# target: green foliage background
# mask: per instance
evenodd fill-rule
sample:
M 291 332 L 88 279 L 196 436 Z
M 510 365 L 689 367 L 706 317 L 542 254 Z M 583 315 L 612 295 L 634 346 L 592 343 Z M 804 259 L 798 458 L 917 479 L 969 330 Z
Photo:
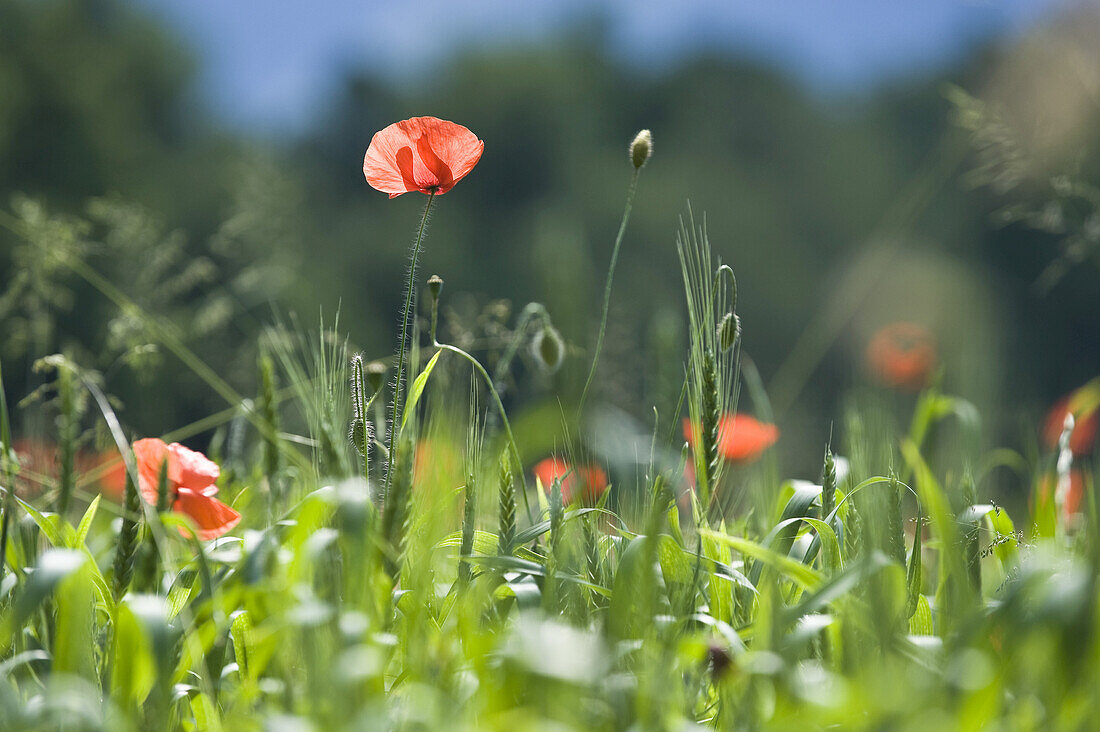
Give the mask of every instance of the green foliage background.
M 1011 112 L 1027 107 L 1033 85 L 1017 71 L 1041 48 L 1086 49 L 1091 17 L 1072 19 L 1014 45 L 990 49 L 935 77 L 908 80 L 860 97 L 822 100 L 772 71 L 723 57 L 701 57 L 653 75 L 622 68 L 601 54 L 598 33 L 583 31 L 530 47 L 468 51 L 420 82 L 396 86 L 353 69 L 314 127 L 293 139 L 259 140 L 219 126 L 197 100 L 194 57 L 171 31 L 115 0 L 48 2 L 2 0 L 0 9 L 0 195 L 7 211 L 15 193 L 29 195 L 48 212 L 87 219 L 88 261 L 143 306 L 170 318 L 187 342 L 238 390 L 254 393 L 254 335 L 277 314 L 313 326 L 319 307 L 331 318 L 339 308 L 353 345 L 373 357 L 390 353 L 410 225 L 421 202 L 410 195 L 391 202 L 365 185 L 358 164 L 373 132 L 398 118 L 427 113 L 463 122 L 487 142 L 478 170 L 438 205 L 422 272 L 443 274 L 453 298 L 443 323 L 491 331 L 502 299 L 515 311 L 531 300 L 545 303 L 571 349 L 555 392 L 576 394 L 627 176 L 622 164 L 625 144 L 641 126 L 653 129 L 657 150 L 640 188 L 614 295 L 607 358 L 630 367 L 604 388 L 604 398 L 640 417 L 649 412 L 645 394 L 682 368 L 664 354 L 681 351 L 683 313 L 674 279 L 663 276 L 676 263 L 672 240 L 686 202 L 707 216 L 716 252 L 738 270 L 746 350 L 769 389 L 785 438 L 784 462 L 795 471 L 813 471 L 821 438 L 849 386 L 863 382 L 862 350 L 871 331 L 893 319 L 915 320 L 930 326 L 940 339 L 945 383 L 981 406 L 991 439 L 1022 445 L 1033 439 L 1035 415 L 1057 397 L 1095 375 L 1100 359 L 1097 330 L 1096 243 L 1049 289 L 1034 286 L 1044 268 L 1060 258 L 1067 227 L 992 226 L 991 215 L 1015 202 L 1040 207 L 1051 194 L 1050 174 L 1068 171 L 1077 181 L 1097 179 L 1095 105 L 1083 113 L 1071 151 L 1034 149 L 1034 114 L 1014 116 L 1019 147 L 1040 157 L 1012 191 L 973 185 L 966 173 L 982 166 L 968 131 L 957 125 L 943 82 L 947 79 Z M 106 371 L 120 355 L 151 340 L 107 302 L 48 261 L 47 252 L 21 253 L 9 233 L 0 231 L 1 355 L 8 361 L 8 383 L 34 389 L 33 357 L 63 349 Z M 154 433 L 225 407 L 171 357 L 133 353 L 108 384 L 137 430 Z M 1063 205 L 1068 218 L 1080 202 Z

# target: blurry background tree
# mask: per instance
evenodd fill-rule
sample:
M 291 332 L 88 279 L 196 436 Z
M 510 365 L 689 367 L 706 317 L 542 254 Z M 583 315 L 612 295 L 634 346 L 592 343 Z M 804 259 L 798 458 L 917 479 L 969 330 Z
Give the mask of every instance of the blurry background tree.
M 630 171 L 625 148 L 637 128 L 652 128 L 657 150 L 642 179 L 617 278 L 605 354 L 602 398 L 646 420 L 650 403 L 682 374 L 682 298 L 673 241 L 686 202 L 706 219 L 715 248 L 737 270 L 745 350 L 767 385 L 781 427 L 783 470 L 816 478 L 822 445 L 846 390 L 867 380 L 862 351 L 874 330 L 896 319 L 924 323 L 938 338 L 946 388 L 975 401 L 987 419 L 987 440 L 1018 445 L 1032 441 L 1045 405 L 1100 372 L 1100 237 L 1097 15 L 1082 9 L 1019 40 L 986 49 L 948 72 L 897 82 L 868 95 L 821 99 L 778 72 L 724 55 L 696 56 L 654 75 L 609 60 L 597 26 L 523 46 L 464 52 L 418 84 L 390 84 L 365 70 L 351 71 L 318 125 L 274 140 L 228 130 L 197 100 L 194 57 L 172 31 L 118 0 L 0 0 L 0 202 L 0 351 L 11 394 L 28 393 L 41 379 L 29 368 L 36 357 L 63 350 L 104 372 L 132 427 L 151 435 L 212 413 L 225 405 L 176 359 L 151 349 L 142 325 L 61 266 L 58 256 L 81 256 L 143 308 L 165 320 L 214 370 L 247 395 L 255 392 L 255 336 L 277 313 L 296 312 L 305 326 L 341 310 L 341 325 L 370 357 L 391 352 L 407 244 L 419 196 L 388 201 L 365 186 L 359 164 L 373 132 L 398 119 L 425 113 L 462 122 L 486 141 L 485 156 L 474 174 L 436 209 L 422 271 L 445 276 L 444 326 L 484 331 L 533 299 L 545 303 L 570 348 L 564 369 L 552 378 L 563 398 L 580 391 L 602 282 Z M 11 234 L 12 226 L 37 232 L 30 243 Z

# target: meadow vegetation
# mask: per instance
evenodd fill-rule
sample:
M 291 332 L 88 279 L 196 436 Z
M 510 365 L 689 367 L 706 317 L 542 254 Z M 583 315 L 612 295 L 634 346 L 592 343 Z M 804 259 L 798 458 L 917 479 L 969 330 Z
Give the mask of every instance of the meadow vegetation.
M 0 730 L 687 729 L 1095 730 L 1100 693 L 1100 517 L 1098 513 L 1100 162 L 1097 152 L 1095 14 L 1078 13 L 945 72 L 828 104 L 774 71 L 726 58 L 699 57 L 655 75 L 630 72 L 607 58 L 585 29 L 539 46 L 461 53 L 427 83 L 395 84 L 349 69 L 330 106 L 297 138 L 272 141 L 218 127 L 194 103 L 189 56 L 168 31 L 119 0 L 0 0 L 0 630 Z
M 927 334 L 909 323 L 883 331 L 867 353 L 880 390 L 855 398 L 822 440 L 821 470 L 816 481 L 783 479 L 771 456 L 782 444 L 759 383 L 739 371 L 743 324 L 734 272 L 710 247 L 704 218 L 689 210 L 668 228 L 680 260 L 689 345 L 675 402 L 643 424 L 599 408 L 591 374 L 636 368 L 599 359 L 614 271 L 634 194 L 654 143 L 647 130 L 638 134 L 621 163 L 631 185 L 609 268 L 599 334 L 585 355 L 590 377 L 576 405 L 560 404 L 556 418 L 568 439 L 546 450 L 529 433 L 541 426 L 511 421 L 501 394 L 520 387 L 512 376 L 521 355 L 546 377 L 561 367 L 566 346 L 545 307 L 529 305 L 494 362 L 447 342 L 437 324 L 444 279 L 417 272 L 432 205 L 459 205 L 447 157 L 437 136 L 466 129 L 421 117 L 383 131 L 420 146 L 413 158 L 366 158 L 369 183 L 429 195 L 415 237 L 396 357 L 370 362 L 349 350 L 339 324 L 270 326 L 259 341 L 255 396 L 241 396 L 183 343 L 170 325 L 132 300 L 85 261 L 73 224 L 32 215 L 7 223 L 18 236 L 75 242 L 49 248 L 56 264 L 81 278 L 228 403 L 226 412 L 162 435 L 169 442 L 222 424 L 205 454 L 129 431 L 98 373 L 59 353 L 37 362 L 47 379 L 28 402 L 54 420 L 50 443 L 35 443 L 12 433 L 11 402 L 0 398 L 0 471 L 3 487 L 0 721 L 5 729 L 625 728 L 1082 729 L 1092 726 L 1100 668 L 1097 510 L 1088 463 L 1095 441 L 1100 379 L 1084 385 L 1052 414 L 1047 445 L 1033 455 L 980 448 L 980 416 L 966 399 L 942 392 Z M 1015 515 L 982 498 L 1002 473 L 1013 471 L 1032 487 L 1027 511 Z M 743 380 L 758 409 L 737 412 Z M 481 157 L 480 140 L 470 137 L 462 155 Z

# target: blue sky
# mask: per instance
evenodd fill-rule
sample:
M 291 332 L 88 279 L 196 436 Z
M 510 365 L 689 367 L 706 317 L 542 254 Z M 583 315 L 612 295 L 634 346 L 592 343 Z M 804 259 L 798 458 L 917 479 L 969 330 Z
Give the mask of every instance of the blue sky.
M 784 70 L 821 94 L 859 92 L 885 81 L 942 67 L 990 38 L 1018 35 L 1074 0 L 681 0 L 672 3 L 643 0 L 422 0 L 403 2 L 338 0 L 132 0 L 170 23 L 195 52 L 201 64 L 200 93 L 225 120 L 268 132 L 290 131 L 310 123 L 333 90 L 341 69 L 358 65 L 398 81 L 414 81 L 464 47 L 535 42 L 600 16 L 605 21 L 611 53 L 641 67 L 658 70 L 694 52 L 715 50 L 755 58 Z

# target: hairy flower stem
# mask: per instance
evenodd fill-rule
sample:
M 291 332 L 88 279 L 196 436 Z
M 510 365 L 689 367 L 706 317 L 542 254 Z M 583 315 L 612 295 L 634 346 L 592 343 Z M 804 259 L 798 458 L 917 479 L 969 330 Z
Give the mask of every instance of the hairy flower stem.
M 625 207 L 613 249 L 605 287 L 601 320 L 592 363 L 578 405 L 577 412 L 578 416 L 582 414 L 587 395 L 597 369 L 599 358 L 603 343 L 608 315 L 611 292 L 614 274 L 623 237 L 631 213 L 639 176 L 640 168 L 635 168 L 630 181 Z
M 412 305 L 413 289 L 417 263 L 421 248 L 423 237 L 432 203 L 436 194 L 432 192 L 426 204 L 413 250 L 406 286 L 406 296 L 402 312 L 401 335 L 398 354 L 398 363 L 394 388 L 394 395 L 391 411 L 392 416 L 387 447 L 387 452 L 392 458 L 394 450 L 394 436 L 396 431 L 394 427 L 399 421 L 403 407 L 402 402 L 402 389 L 408 337 L 408 329 Z M 387 494 L 391 487 L 393 468 L 391 459 L 386 472 L 385 489 Z

